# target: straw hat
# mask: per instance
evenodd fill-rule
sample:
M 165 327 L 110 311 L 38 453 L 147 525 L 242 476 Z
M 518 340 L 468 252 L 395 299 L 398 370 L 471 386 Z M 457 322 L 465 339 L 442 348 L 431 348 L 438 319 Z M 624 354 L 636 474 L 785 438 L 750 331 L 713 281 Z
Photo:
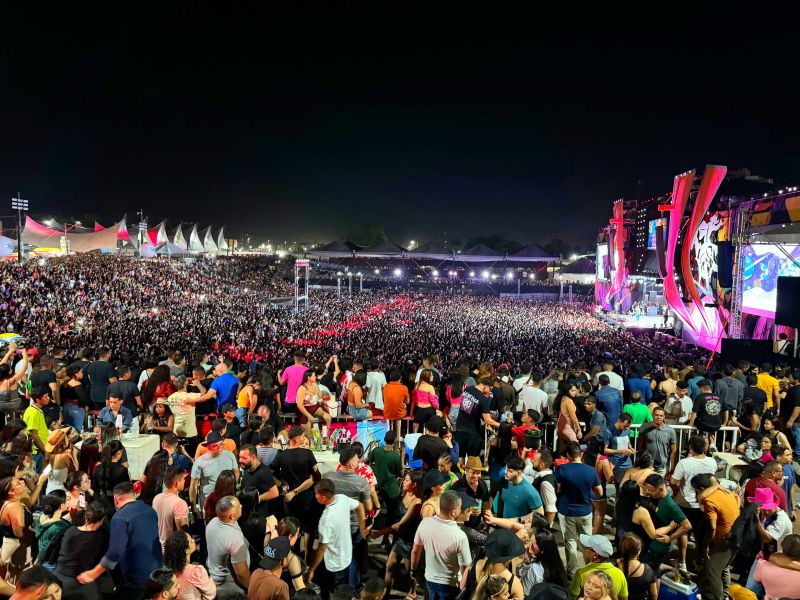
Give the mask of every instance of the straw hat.
M 473 457 L 468 457 L 464 468 L 478 471 L 486 471 L 487 469 L 482 463 L 480 457 L 476 456 L 471 456 Z
M 49 433 L 47 441 L 45 445 L 45 453 L 52 453 L 56 447 L 60 444 L 67 435 L 71 427 L 64 427 L 53 431 Z

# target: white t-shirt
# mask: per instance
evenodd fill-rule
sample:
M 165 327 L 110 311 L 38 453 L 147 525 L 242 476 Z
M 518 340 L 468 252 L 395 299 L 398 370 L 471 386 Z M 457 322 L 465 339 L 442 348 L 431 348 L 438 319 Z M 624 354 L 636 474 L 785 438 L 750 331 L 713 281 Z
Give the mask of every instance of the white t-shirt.
M 367 371 L 367 377 L 366 386 L 368 389 L 366 403 L 374 403 L 375 407 L 382 410 L 384 406 L 382 390 L 387 383 L 384 373 L 380 371 Z
M 455 587 L 459 587 L 460 568 L 470 565 L 472 561 L 468 540 L 466 535 L 455 521 L 442 519 L 437 516 L 433 516 L 422 520 L 418 527 L 413 544 L 424 546 L 426 563 L 425 576 L 427 581 Z
M 793 528 L 790 518 L 785 511 L 779 509 L 773 523 L 766 527 L 766 531 L 773 539 L 777 541 L 777 551 L 781 553 L 782 546 L 782 542 L 786 536 L 792 534 Z
M 599 376 L 604 374 L 608 376 L 610 386 L 615 388 L 622 392 L 624 391 L 624 382 L 622 377 L 616 373 L 612 371 L 603 371 L 596 374 L 594 378 L 593 383 L 595 386 L 599 385 Z
M 706 456 L 702 460 L 691 456 L 679 460 L 673 473 L 672 478 L 677 481 L 683 480 L 681 491 L 683 498 L 688 506 L 692 508 L 701 508 L 696 499 L 696 493 L 691 484 L 691 479 L 696 475 L 705 473 L 714 474 L 717 469 L 717 464 L 714 458 Z
M 352 559 L 352 542 L 350 524 L 350 513 L 358 508 L 359 502 L 341 494 L 337 494 L 335 502 L 326 506 L 320 519 L 318 529 L 320 536 L 320 542 L 326 544 L 326 549 L 324 555 L 325 568 L 330 572 L 339 572 L 349 567 Z
M 522 389 L 519 391 L 518 398 L 517 410 L 522 411 L 526 411 L 530 409 L 536 410 L 541 415 L 545 415 L 548 404 L 548 395 L 541 389 L 528 385 L 523 385 Z
M 666 402 L 665 409 L 667 413 L 676 412 L 676 404 L 680 404 L 681 410 L 681 415 L 678 419 L 667 417 L 665 420 L 666 423 L 671 425 L 688 423 L 689 419 L 689 414 L 692 410 L 693 406 L 693 402 L 690 396 L 687 395 L 680 399 L 676 396 L 670 396 Z
M 555 490 L 550 482 L 544 481 L 540 486 L 540 493 L 543 503 L 545 513 L 558 513 L 556 504 L 557 502 L 557 495 Z M 536 472 L 534 479 L 554 473 L 549 469 L 545 470 L 540 472 Z

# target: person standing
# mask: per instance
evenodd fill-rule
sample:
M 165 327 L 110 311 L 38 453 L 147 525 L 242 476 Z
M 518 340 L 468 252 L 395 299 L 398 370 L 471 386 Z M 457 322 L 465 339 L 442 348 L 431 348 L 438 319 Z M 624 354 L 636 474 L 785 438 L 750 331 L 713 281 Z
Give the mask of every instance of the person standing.
M 785 417 L 786 429 L 791 432 L 794 439 L 794 456 L 795 460 L 800 460 L 800 422 L 797 421 L 800 419 L 800 370 L 794 370 L 789 373 L 789 388 L 786 393 L 786 396 L 782 403 L 782 409 Z
M 759 487 L 755 491 L 753 496 L 747 496 L 747 501 L 751 503 L 755 502 L 759 504 L 759 517 L 757 521 L 758 534 L 761 541 L 761 550 L 765 555 L 782 551 L 782 542 L 787 536 L 792 534 L 793 526 L 789 516 L 775 500 L 770 490 Z M 746 587 L 756 594 L 757 598 L 764 598 L 765 592 L 763 585 L 755 580 L 755 573 L 758 562 L 757 558 L 752 565 L 747 580 Z
M 105 406 L 107 389 L 110 383 L 115 383 L 118 379 L 117 373 L 112 366 L 109 361 L 111 354 L 110 349 L 104 346 L 99 348 L 97 354 L 97 360 L 90 363 L 84 368 L 85 382 L 88 378 L 91 399 L 95 409 L 99 409 Z
M 418 568 L 423 549 L 426 557 L 425 572 L 428 600 L 455 600 L 460 591 L 460 582 L 465 577 L 472 560 L 467 537 L 456 521 L 461 512 L 461 498 L 457 492 L 450 490 L 440 496 L 440 513 L 422 521 L 417 529 L 411 556 L 411 575 L 413 579 Z
M 771 411 L 771 414 L 780 414 L 780 388 L 779 381 L 772 375 L 773 367 L 771 363 L 764 362 L 761 366 L 760 371 L 757 376 L 758 382 L 757 386 L 767 395 L 766 411 Z
M 600 381 L 600 377 L 604 375 L 608 377 L 610 386 L 618 390 L 621 395 L 624 391 L 624 381 L 622 377 L 614 371 L 614 364 L 610 361 L 604 361 L 601 366 L 603 370 L 597 373 L 593 381 L 594 385 L 599 385 Z
M 652 414 L 649 407 L 641 401 L 642 397 L 639 391 L 632 391 L 630 397 L 630 403 L 623 406 L 623 412 L 630 414 L 632 418 L 632 425 L 636 426 L 640 426 L 648 422 L 652 421 Z M 631 429 L 630 436 L 635 447 L 637 443 L 640 427 L 635 427 Z
M 696 427 L 699 434 L 704 435 L 708 438 L 709 446 L 714 446 L 716 433 L 722 425 L 723 421 L 723 408 L 719 396 L 712 393 L 712 383 L 707 379 L 701 379 L 696 384 L 698 392 L 694 399 L 692 411 L 690 414 L 689 424 Z
M 736 551 L 730 548 L 728 538 L 733 524 L 739 516 L 740 511 L 737 497 L 734 493 L 720 486 L 715 477 L 707 472 L 692 476 L 690 483 L 702 508 L 708 532 L 707 543 L 700 546 L 707 548 L 701 574 L 701 591 L 703 600 L 725 600 L 730 586 L 730 572 L 729 567 Z
M 630 414 L 622 412 L 613 426 L 605 430 L 602 435 L 605 446 L 604 451 L 612 465 L 615 489 L 618 491 L 625 473 L 632 465 L 631 457 L 635 452 L 631 444 L 630 437 L 630 429 L 632 418 Z
M 722 404 L 723 414 L 723 425 L 727 425 L 730 419 L 734 419 L 741 411 L 741 404 L 743 399 L 744 385 L 734 376 L 735 370 L 732 365 L 727 364 L 723 366 L 723 377 L 717 380 L 714 384 L 714 391 L 719 397 Z
M 444 418 L 437 416 L 432 416 L 425 422 L 425 433 L 419 437 L 413 451 L 412 460 L 422 459 L 424 471 L 432 468 L 437 468 L 437 463 L 440 456 L 450 453 L 446 442 L 438 435 L 445 425 Z
M 695 476 L 702 474 L 713 475 L 717 469 L 717 464 L 714 458 L 707 456 L 705 452 L 708 446 L 706 438 L 698 435 L 692 435 L 689 440 L 689 455 L 678 462 L 670 480 L 671 485 L 679 488 L 679 493 L 675 494 L 675 499 L 682 511 L 695 526 L 694 533 L 699 556 L 704 556 L 704 533 L 702 508 L 696 496 L 692 481 Z M 686 554 L 688 543 L 688 535 L 684 535 L 679 539 L 680 557 L 680 567 L 686 572 Z
M 670 425 L 674 425 L 678 424 L 682 425 L 687 423 L 693 406 L 693 402 L 689 395 L 688 384 L 683 381 L 677 381 L 675 385 L 675 393 L 670 395 L 665 402 L 666 423 Z
M 117 381 L 110 383 L 106 390 L 106 399 L 113 397 L 122 399 L 122 405 L 129 410 L 133 417 L 137 417 L 143 406 L 139 389 L 131 379 L 131 370 L 129 366 L 125 365 L 121 365 L 116 369 Z
M 537 371 L 532 373 L 525 379 L 519 379 L 515 380 L 513 386 L 517 393 L 517 406 L 516 410 L 526 412 L 531 409 L 536 411 L 541 415 L 546 415 L 548 411 L 548 395 L 541 388 L 543 377 L 541 372 Z
M 604 535 L 587 535 L 581 534 L 580 542 L 584 549 L 583 554 L 585 565 L 576 570 L 569 587 L 570 595 L 574 598 L 578 598 L 583 590 L 587 579 L 592 573 L 599 571 L 608 575 L 613 584 L 617 594 L 617 599 L 628 599 L 628 584 L 624 572 L 616 566 L 611 560 L 614 550 L 612 544 Z
M 539 493 L 522 475 L 526 464 L 519 456 L 513 455 L 506 460 L 505 478 L 502 483 L 494 502 L 494 513 L 503 518 L 522 518 L 534 512 L 544 516 L 543 502 Z
M 380 369 L 379 364 L 377 360 L 371 359 L 366 361 L 367 379 L 366 387 L 367 391 L 367 403 L 372 405 L 379 410 L 383 410 L 384 404 L 383 390 L 387 383 L 385 375 Z
M 315 510 L 313 488 L 314 482 L 320 479 L 320 475 L 316 459 L 312 451 L 302 446 L 306 439 L 303 427 L 296 425 L 289 429 L 289 448 L 279 452 L 272 462 L 271 468 L 276 478 L 281 482 L 281 486 L 285 486 L 284 497 L 288 505 L 290 515 L 301 521 L 304 533 L 309 534 L 316 529 L 316 519 L 319 515 L 319 511 Z
M 578 542 L 580 534 L 591 535 L 592 527 L 592 514 L 591 491 L 602 497 L 603 491 L 596 469 L 581 462 L 582 451 L 578 442 L 570 442 L 567 447 L 568 463 L 560 466 L 556 471 L 556 480 L 559 486 L 557 503 L 559 524 L 565 543 L 565 549 L 568 577 L 574 576 L 578 563 Z
M 33 445 L 32 452 L 32 458 L 37 472 L 41 472 L 44 464 L 45 452 L 45 445 L 48 439 L 49 432 L 46 421 L 43 409 L 49 404 L 50 400 L 49 391 L 45 388 L 35 388 L 31 390 L 31 403 L 25 410 L 23 414 L 23 420 Z
M 622 409 L 623 403 L 621 391 L 612 385 L 609 376 L 605 373 L 599 375 L 598 380 L 599 386 L 598 390 L 594 394 L 597 401 L 597 408 L 606 418 L 607 423 L 612 424 L 616 422 Z
M 377 491 L 382 505 L 387 508 L 386 522 L 392 524 L 400 520 L 400 510 L 401 494 L 400 483 L 402 475 L 402 460 L 395 446 L 396 439 L 395 432 L 390 430 L 384 435 L 384 447 L 374 449 L 370 456 L 370 463 L 378 482 Z
M 188 515 L 188 504 L 178 495 L 184 490 L 185 478 L 183 470 L 174 466 L 168 466 L 164 473 L 163 480 L 163 491 L 155 496 L 151 506 L 157 515 L 159 536 L 162 552 L 167 541 L 174 531 L 181 529 L 187 529 L 189 524 Z
M 654 528 L 659 529 L 676 522 L 679 526 L 668 535 L 666 534 L 658 535 L 655 539 L 651 539 L 641 561 L 650 566 L 656 574 L 660 571 L 660 565 L 668 557 L 671 547 L 671 542 L 686 534 L 692 529 L 692 525 L 673 498 L 668 493 L 667 486 L 664 478 L 660 475 L 653 473 L 644 480 L 644 494 L 651 499 L 651 508 L 654 508 L 652 517 Z
M 789 509 L 788 499 L 780 483 L 783 479 L 783 469 L 780 463 L 773 460 L 765 463 L 761 474 L 748 480 L 745 486 L 744 492 L 746 497 L 755 497 L 757 488 L 769 488 L 780 508 L 788 513 Z
M 238 481 L 239 477 L 239 469 L 235 456 L 230 452 L 221 448 L 222 436 L 213 430 L 207 437 L 206 445 L 208 452 L 197 458 L 192 467 L 191 474 L 191 482 L 189 495 L 192 510 L 195 516 L 200 516 L 199 506 L 203 506 L 206 497 L 213 492 L 217 478 L 223 470 L 233 470 Z
M 640 428 L 640 433 L 644 446 L 653 458 L 653 466 L 656 472 L 663 476 L 673 471 L 677 456 L 677 437 L 674 429 L 665 423 L 665 410 L 660 407 L 655 407 L 652 412 L 653 421 Z
M 247 593 L 248 600 L 290 600 L 289 585 L 281 578 L 282 572 L 288 563 L 287 559 L 291 551 L 291 544 L 289 538 L 285 536 L 281 536 L 271 539 L 264 551 L 264 557 L 259 563 L 259 568 L 252 573 Z
M 355 519 L 359 533 L 365 537 L 368 533 L 365 524 L 365 513 L 363 504 L 345 495 L 336 493 L 336 485 L 331 479 L 321 479 L 314 487 L 315 498 L 324 508 L 319 524 L 319 544 L 313 557 L 309 564 L 306 576 L 307 584 L 315 582 L 320 586 L 323 600 L 328 600 L 333 590 L 340 584 L 346 584 L 349 580 L 350 565 L 354 562 L 351 527 L 351 515 L 355 514 Z
M 113 490 L 113 499 L 116 510 L 109 524 L 109 545 L 104 556 L 95 567 L 78 575 L 77 579 L 80 584 L 87 584 L 94 581 L 105 572 L 118 568 L 122 583 L 117 589 L 116 596 L 124 600 L 141 600 L 144 596 L 144 585 L 150 573 L 162 564 L 162 549 L 159 540 L 158 518 L 156 512 L 144 502 L 137 500 L 130 482 L 116 484 Z
M 280 494 L 272 473 L 269 468 L 262 464 L 258 458 L 255 446 L 247 444 L 240 451 L 239 460 L 242 476 L 242 488 L 253 487 L 259 491 L 259 502 L 256 507 L 256 511 L 260 517 L 265 518 L 269 515 L 269 501 L 277 498 Z
M 207 563 L 208 571 L 217 588 L 217 598 L 223 600 L 244 592 L 248 589 L 250 579 L 248 543 L 237 522 L 243 511 L 238 499 L 233 496 L 225 496 L 218 501 L 215 508 L 216 516 L 206 525 Z
M 481 507 L 481 514 L 490 508 L 491 502 L 489 489 L 483 478 L 484 473 L 488 470 L 482 463 L 480 457 L 473 456 L 467 458 L 465 465 L 465 476 L 454 483 L 450 489 L 460 493 L 464 493 L 472 499 L 477 500 Z M 465 526 L 474 530 L 480 526 L 481 522 L 481 516 L 473 514 L 468 517 L 464 524 Z
M 542 500 L 543 504 L 544 515 L 551 529 L 558 513 L 557 504 L 557 484 L 555 475 L 552 470 L 554 459 L 551 451 L 545 448 L 538 451 L 532 461 L 533 477 L 532 485 L 539 494 Z
M 484 442 L 483 429 L 484 425 L 497 429 L 500 425 L 492 416 L 492 403 L 491 396 L 493 384 L 492 379 L 488 377 L 484 377 L 474 386 L 467 387 L 462 394 L 461 406 L 456 421 L 455 441 L 459 444 L 459 458 L 470 456 L 479 456 L 484 448 Z
M 601 411 L 597 410 L 597 399 L 593 396 L 589 395 L 584 398 L 584 409 L 588 416 L 588 429 L 583 437 L 581 441 L 585 443 L 597 436 L 601 436 L 602 432 L 608 428 L 608 424 L 605 415 Z
M 285 369 L 278 372 L 278 382 L 281 386 L 286 385 L 286 395 L 283 404 L 283 411 L 289 413 L 295 414 L 296 404 L 297 390 L 301 384 L 302 376 L 309 368 L 305 363 L 305 352 L 301 350 L 296 350 L 293 354 L 293 365 L 289 366 Z

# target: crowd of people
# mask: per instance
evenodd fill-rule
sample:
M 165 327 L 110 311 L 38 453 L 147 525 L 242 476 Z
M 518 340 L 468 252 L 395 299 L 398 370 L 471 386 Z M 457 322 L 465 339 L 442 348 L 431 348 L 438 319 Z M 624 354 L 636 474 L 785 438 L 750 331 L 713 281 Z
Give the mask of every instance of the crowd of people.
M 698 581 L 703 599 L 799 597 L 800 537 L 793 534 L 795 459 L 800 455 L 800 372 L 767 364 L 714 365 L 700 350 L 673 347 L 608 326 L 587 307 L 452 294 L 359 294 L 341 300 L 326 292 L 314 293 L 310 309 L 298 314 L 270 305 L 269 299 L 286 292 L 286 269 L 273 258 L 222 259 L 189 264 L 108 256 L 82 256 L 0 267 L 0 327 L 23 338 L 7 347 L 0 363 L 0 413 L 5 421 L 0 458 L 0 595 L 41 600 L 88 597 L 281 600 L 377 600 L 394 593 L 437 600 L 502 600 L 513 598 L 657 599 L 661 585 L 680 591 Z M 380 445 L 339 440 L 337 469 L 318 461 L 320 446 L 333 445 L 333 431 L 344 419 L 389 421 Z M 142 473 L 132 473 L 126 433 L 158 434 L 159 450 L 148 459 Z M 737 430 L 736 443 L 722 439 L 723 428 Z M 732 455 L 745 467 L 731 479 Z

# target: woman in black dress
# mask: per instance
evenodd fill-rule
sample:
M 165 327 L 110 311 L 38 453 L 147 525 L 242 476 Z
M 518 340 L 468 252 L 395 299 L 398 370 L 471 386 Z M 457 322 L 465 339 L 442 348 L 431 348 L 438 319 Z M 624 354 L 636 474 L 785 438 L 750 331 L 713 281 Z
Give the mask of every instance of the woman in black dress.
M 658 579 L 650 566 L 640 561 L 639 557 L 641 553 L 643 541 L 636 534 L 629 532 L 623 535 L 618 546 L 618 552 L 620 557 L 617 561 L 618 567 L 624 572 L 628 585 L 628 600 L 649 600 L 657 598 L 658 592 Z

